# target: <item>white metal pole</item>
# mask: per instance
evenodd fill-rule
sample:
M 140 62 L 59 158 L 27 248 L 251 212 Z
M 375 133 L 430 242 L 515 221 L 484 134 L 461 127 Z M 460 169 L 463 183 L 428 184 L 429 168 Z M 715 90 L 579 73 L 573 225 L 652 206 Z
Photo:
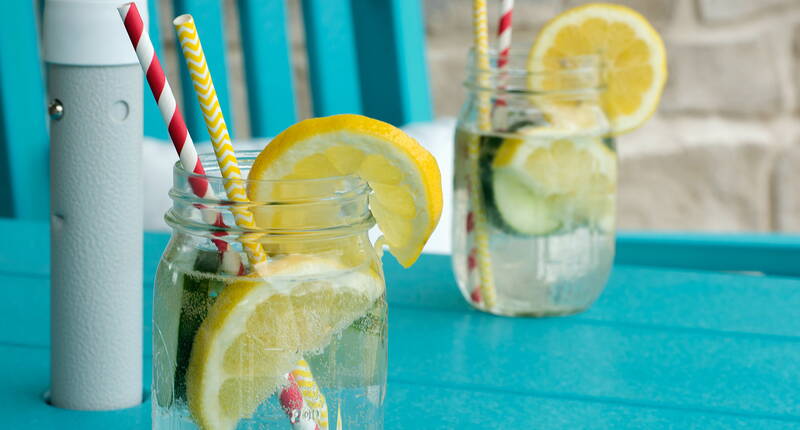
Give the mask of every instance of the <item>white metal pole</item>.
M 134 406 L 142 401 L 142 185 L 141 142 L 143 135 L 143 84 L 141 71 L 116 9 L 121 0 L 46 0 L 44 14 L 44 56 L 47 66 L 51 121 L 51 401 L 57 407 L 86 410 L 107 410 Z M 146 11 L 146 1 L 138 2 L 140 10 Z

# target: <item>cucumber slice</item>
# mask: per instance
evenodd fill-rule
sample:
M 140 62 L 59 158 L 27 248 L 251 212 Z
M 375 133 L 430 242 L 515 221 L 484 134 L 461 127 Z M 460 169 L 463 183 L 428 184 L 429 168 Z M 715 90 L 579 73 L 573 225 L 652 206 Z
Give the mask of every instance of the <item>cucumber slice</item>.
M 176 368 L 176 359 L 178 339 L 178 329 L 180 316 L 179 311 L 181 304 L 184 277 L 180 275 L 174 283 L 167 282 L 173 275 L 163 262 L 159 265 L 156 277 L 157 287 L 154 292 L 153 303 L 158 305 L 153 314 L 153 362 L 154 366 L 153 393 L 160 407 L 169 408 L 174 400 L 174 380 Z
M 186 373 L 188 366 L 195 335 L 206 316 L 209 308 L 213 303 L 215 297 L 213 293 L 221 288 L 222 282 L 209 278 L 200 278 L 187 274 L 183 274 L 183 290 L 180 313 L 180 319 L 178 331 L 178 344 L 176 358 L 177 363 L 175 377 L 175 399 L 186 401 Z M 220 257 L 218 252 L 200 250 L 197 255 L 194 266 L 195 271 L 213 274 L 217 273 L 220 265 Z
M 560 211 L 560 205 L 556 198 L 543 196 L 537 193 L 517 175 L 521 174 L 509 169 L 496 169 L 492 167 L 498 151 L 505 141 L 501 136 L 481 136 L 481 150 L 479 163 L 482 191 L 489 221 L 493 226 L 510 235 L 523 236 L 542 235 L 549 234 L 560 229 L 562 225 L 559 215 Z M 535 126 L 530 122 L 520 122 L 513 125 L 510 130 L 515 132 L 526 127 Z
M 494 209 L 502 220 L 506 231 L 511 230 L 514 234 L 531 235 L 544 235 L 552 233 L 560 229 L 561 224 L 559 205 L 555 198 L 543 196 L 537 193 L 524 183 L 517 173 L 510 169 L 496 169 L 492 175 L 492 190 Z

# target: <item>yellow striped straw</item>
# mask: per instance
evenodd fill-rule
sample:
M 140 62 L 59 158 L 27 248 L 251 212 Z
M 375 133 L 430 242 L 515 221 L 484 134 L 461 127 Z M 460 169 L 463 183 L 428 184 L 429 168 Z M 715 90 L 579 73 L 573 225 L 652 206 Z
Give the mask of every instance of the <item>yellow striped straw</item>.
M 326 430 L 329 428 L 328 417 L 328 411 L 325 397 L 321 392 L 314 379 L 308 364 L 303 358 L 296 365 L 292 373 L 299 388 L 304 400 L 318 415 L 315 419 L 321 430 Z
M 236 202 L 247 203 L 248 199 L 235 153 L 216 93 L 200 41 L 198 32 L 192 16 L 187 14 L 179 16 L 173 21 L 181 47 L 205 121 L 222 175 L 225 180 L 225 188 L 229 200 Z M 319 414 L 318 424 L 323 430 L 327 430 L 327 406 L 324 397 L 315 383 L 310 368 L 302 358 L 295 367 L 301 370 L 305 386 L 298 382 L 305 401 Z M 256 242 L 244 242 L 250 262 L 254 267 L 267 261 L 267 256 L 261 244 Z M 256 228 L 253 215 L 248 209 L 231 207 L 236 224 L 244 228 Z M 305 396 L 307 391 L 310 397 Z M 325 424 L 323 428 L 322 420 Z
M 469 140 L 468 149 L 470 160 L 470 197 L 472 209 L 475 217 L 474 230 L 475 234 L 481 294 L 485 308 L 490 310 L 495 306 L 496 294 L 489 247 L 489 237 L 487 229 L 487 219 L 481 201 L 481 194 L 479 178 L 479 164 L 480 139 L 474 138 Z M 489 85 L 487 73 L 490 69 L 488 50 L 488 22 L 486 0 L 473 0 L 473 37 L 475 64 L 475 70 L 479 88 L 485 88 Z M 491 131 L 491 109 L 489 95 L 486 91 L 478 91 L 478 126 L 481 131 Z
M 181 47 L 205 121 L 222 175 L 226 180 L 224 184 L 228 199 L 235 202 L 248 203 L 245 187 L 235 154 L 202 48 L 195 24 L 191 15 L 181 15 L 173 20 Z M 230 208 L 237 225 L 243 228 L 257 228 L 251 210 L 234 206 Z M 252 266 L 256 266 L 267 261 L 267 256 L 259 242 L 243 242 Z

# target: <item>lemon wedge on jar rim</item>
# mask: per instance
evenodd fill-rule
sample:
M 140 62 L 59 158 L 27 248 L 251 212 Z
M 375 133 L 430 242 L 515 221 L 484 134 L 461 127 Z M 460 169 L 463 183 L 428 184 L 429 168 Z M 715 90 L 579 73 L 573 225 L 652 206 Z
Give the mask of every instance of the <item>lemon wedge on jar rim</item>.
M 441 175 L 435 158 L 416 141 L 399 129 L 384 122 L 359 115 L 343 114 L 305 120 L 288 128 L 273 139 L 254 161 L 249 174 L 248 180 L 285 180 L 318 179 L 349 175 L 355 175 L 367 182 L 372 191 L 369 202 L 371 211 L 385 239 L 390 251 L 405 268 L 415 262 L 438 222 L 442 209 Z M 270 187 L 251 181 L 247 190 L 250 201 L 273 201 Z M 270 225 L 272 220 L 260 217 L 256 211 L 255 218 L 258 225 Z
M 598 56 L 600 63 L 602 84 L 605 88 L 601 93 L 601 102 L 610 122 L 613 133 L 618 135 L 632 130 L 644 123 L 656 110 L 667 78 L 666 51 L 662 39 L 653 27 L 642 15 L 630 8 L 618 5 L 602 3 L 593 3 L 567 10 L 550 21 L 544 26 L 531 49 L 528 58 L 528 69 L 533 71 L 540 70 L 557 70 L 564 59 L 585 56 Z M 537 79 L 534 75 L 530 84 L 538 90 L 558 89 L 558 80 Z

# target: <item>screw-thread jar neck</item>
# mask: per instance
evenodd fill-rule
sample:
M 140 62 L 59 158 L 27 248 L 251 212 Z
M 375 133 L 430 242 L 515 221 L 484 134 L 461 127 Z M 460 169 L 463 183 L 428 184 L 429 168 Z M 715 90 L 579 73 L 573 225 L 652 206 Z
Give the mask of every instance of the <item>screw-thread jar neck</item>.
M 595 94 L 602 89 L 602 71 L 600 57 L 593 55 L 566 57 L 532 66 L 530 56 L 526 52 L 512 51 L 506 58 L 506 63 L 503 67 L 499 66 L 500 55 L 495 51 L 488 51 L 488 68 L 479 66 L 486 63 L 477 60 L 475 50 L 470 50 L 465 86 L 472 91 L 488 91 L 500 95 L 512 96 L 519 95 L 529 95 L 527 96 L 561 94 L 565 95 L 586 93 Z
M 183 233 L 212 238 L 267 240 L 271 237 L 303 237 L 312 238 L 342 236 L 364 232 L 375 224 L 368 206 L 369 188 L 365 182 L 358 177 L 350 176 L 302 180 L 239 180 L 240 186 L 247 190 L 250 201 L 240 202 L 227 198 L 226 187 L 232 181 L 223 178 L 213 154 L 203 154 L 200 159 L 206 171 L 205 176 L 187 172 L 177 162 L 173 170 L 173 185 L 169 194 L 174 204 L 166 213 L 165 220 L 172 228 Z M 246 179 L 258 153 L 254 151 L 241 151 L 238 159 L 242 177 Z M 256 226 L 248 227 L 235 224 L 234 213 L 246 211 L 253 215 Z M 196 195 L 197 184 L 206 182 L 211 191 L 201 198 Z
M 498 67 L 498 54 L 493 51 L 488 52 L 486 61 L 477 61 L 476 52 L 472 49 L 467 67 L 467 78 L 464 84 L 468 92 L 467 102 L 463 106 L 459 120 L 460 128 L 483 132 L 509 132 L 524 126 L 535 126 L 553 135 L 560 134 L 565 136 L 582 134 L 603 135 L 608 133 L 609 125 L 603 100 L 603 72 L 599 57 L 592 55 L 562 58 L 533 65 L 527 53 L 511 52 L 504 67 Z M 485 114 L 489 112 L 488 126 Z

